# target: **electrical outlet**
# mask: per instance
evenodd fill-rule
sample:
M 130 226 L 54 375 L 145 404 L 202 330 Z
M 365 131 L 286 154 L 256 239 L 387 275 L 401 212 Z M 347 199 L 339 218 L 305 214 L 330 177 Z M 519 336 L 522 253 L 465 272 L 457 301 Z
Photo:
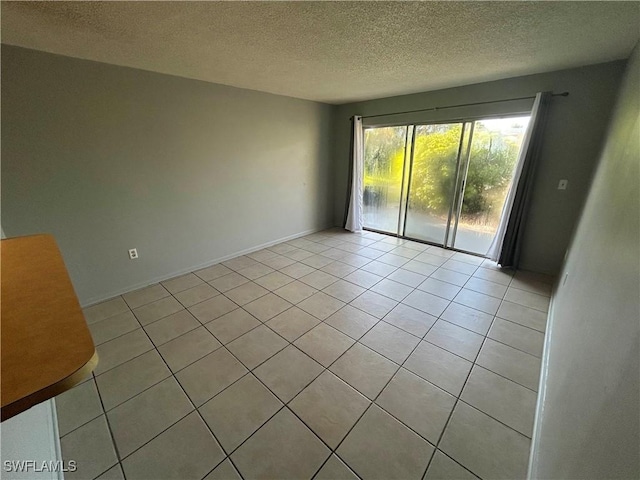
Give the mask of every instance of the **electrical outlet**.
M 137 259 L 138 257 L 138 253 L 136 248 L 134 248 L 128 250 L 129 258 L 132 259 Z
M 558 186 L 558 190 L 566 190 L 568 186 L 568 181 L 569 180 L 564 179 L 560 180 Z

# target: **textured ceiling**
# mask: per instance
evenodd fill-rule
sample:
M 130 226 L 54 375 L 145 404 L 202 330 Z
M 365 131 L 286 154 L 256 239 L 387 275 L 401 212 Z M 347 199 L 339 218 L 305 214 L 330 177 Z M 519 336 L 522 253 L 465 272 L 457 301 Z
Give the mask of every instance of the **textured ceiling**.
M 2 2 L 2 42 L 64 55 L 318 101 L 340 103 L 443 88 L 626 58 L 639 38 L 640 2 L 446 2 Z

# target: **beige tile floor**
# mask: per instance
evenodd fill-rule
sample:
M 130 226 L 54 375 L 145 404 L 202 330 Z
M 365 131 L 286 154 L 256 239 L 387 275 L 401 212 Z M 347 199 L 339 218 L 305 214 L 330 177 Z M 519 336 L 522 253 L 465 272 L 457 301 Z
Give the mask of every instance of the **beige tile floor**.
M 480 258 L 371 233 L 353 234 L 335 228 L 281 244 L 148 287 L 84 309 L 101 359 L 93 377 L 56 398 L 63 458 L 76 461 L 79 469 L 66 478 L 99 479 L 222 479 L 253 478 L 294 479 L 402 479 L 525 478 L 552 279 L 531 273 L 504 271 Z

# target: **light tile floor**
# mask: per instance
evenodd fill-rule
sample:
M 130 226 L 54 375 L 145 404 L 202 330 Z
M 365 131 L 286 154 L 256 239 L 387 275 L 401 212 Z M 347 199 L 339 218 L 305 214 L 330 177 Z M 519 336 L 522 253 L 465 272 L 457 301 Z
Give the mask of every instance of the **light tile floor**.
M 372 233 L 354 234 L 336 228 L 300 238 L 129 293 L 84 310 L 101 359 L 93 377 L 56 398 L 63 458 L 77 461 L 79 469 L 65 477 L 88 479 L 234 479 L 238 478 L 315 479 L 370 478 L 398 479 L 525 478 L 526 473 L 543 341 L 552 279 L 538 274 L 505 271 L 480 258 Z

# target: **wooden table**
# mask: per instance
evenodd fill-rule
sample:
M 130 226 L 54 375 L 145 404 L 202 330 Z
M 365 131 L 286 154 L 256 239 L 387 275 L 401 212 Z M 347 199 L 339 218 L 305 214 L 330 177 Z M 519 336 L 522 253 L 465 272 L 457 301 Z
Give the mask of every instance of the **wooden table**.
M 97 365 L 98 358 L 93 341 L 59 250 L 52 235 L 34 235 L 2 240 L 0 247 L 1 377 L 1 419 L 5 420 L 31 407 L 71 388 L 87 377 Z

